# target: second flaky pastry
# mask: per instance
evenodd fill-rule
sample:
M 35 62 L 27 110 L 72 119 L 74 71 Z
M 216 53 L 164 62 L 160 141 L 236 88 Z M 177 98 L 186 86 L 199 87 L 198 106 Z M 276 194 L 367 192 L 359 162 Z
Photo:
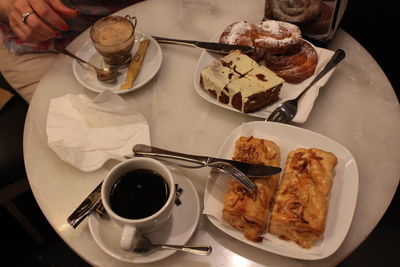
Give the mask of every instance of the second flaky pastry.
M 223 220 L 227 222 L 234 227 L 244 232 L 245 237 L 250 240 L 256 242 L 261 242 L 263 234 L 267 227 L 270 211 L 270 206 L 279 177 L 279 174 L 265 178 L 265 177 L 253 180 L 257 187 L 256 193 L 252 195 L 247 192 L 241 184 L 234 180 L 230 180 L 229 188 L 224 198 Z M 274 166 L 279 167 L 280 163 L 280 151 L 278 146 L 273 142 L 268 140 L 251 137 L 240 137 L 235 144 L 235 150 L 233 160 L 257 164 Z
M 332 153 L 314 148 L 309 149 L 299 148 L 289 153 L 285 168 L 283 177 L 274 200 L 268 231 L 279 236 L 280 238 L 294 241 L 301 246 L 305 248 L 309 248 L 313 246 L 315 241 L 322 235 L 325 229 L 326 219 L 329 205 L 330 193 L 333 181 L 333 172 L 337 162 L 336 156 Z

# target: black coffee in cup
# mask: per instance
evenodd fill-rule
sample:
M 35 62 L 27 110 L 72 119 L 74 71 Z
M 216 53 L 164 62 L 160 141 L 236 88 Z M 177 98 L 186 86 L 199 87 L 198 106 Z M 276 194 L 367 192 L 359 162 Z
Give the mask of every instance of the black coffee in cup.
M 137 170 L 130 171 L 121 176 L 114 185 L 110 194 L 110 204 L 113 211 L 120 216 L 129 219 L 138 219 L 145 218 L 154 214 L 162 208 L 168 200 L 169 194 L 169 188 L 167 183 L 163 177 L 159 173 L 152 170 L 144 169 L 135 169 Z

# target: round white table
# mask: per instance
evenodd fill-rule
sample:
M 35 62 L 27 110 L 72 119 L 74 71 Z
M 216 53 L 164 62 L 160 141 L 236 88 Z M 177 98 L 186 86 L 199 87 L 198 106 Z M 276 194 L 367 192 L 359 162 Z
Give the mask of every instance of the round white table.
M 400 131 L 400 107 L 394 91 L 384 73 L 364 48 L 344 31 L 340 30 L 327 47 L 332 50 L 340 48 L 346 51 L 346 58 L 337 68 L 328 82 L 322 89 L 307 121 L 297 126 L 328 136 L 348 148 L 355 158 L 359 169 L 359 192 L 353 220 L 348 233 L 340 248 L 332 255 L 322 260 L 312 261 L 297 260 L 266 252 L 240 242 L 219 230 L 202 214 L 196 231 L 190 240 L 189 244 L 209 244 L 214 248 L 209 258 L 182 253 L 177 253 L 153 265 L 172 266 L 301 266 L 305 265 L 326 266 L 336 265 L 351 253 L 369 234 L 377 224 L 387 208 L 398 186 L 400 169 L 400 144 L 398 135 Z M 67 244 L 86 261 L 95 266 L 126 266 L 131 265 L 115 259 L 104 252 L 93 240 L 86 220 L 75 230 L 67 222 L 67 217 L 105 176 L 115 162 L 109 162 L 96 172 L 84 173 L 62 161 L 48 146 L 45 128 L 49 101 L 68 93 L 86 94 L 93 99 L 97 94 L 84 88 L 72 75 L 72 59 L 59 55 L 54 65 L 41 81 L 30 105 L 25 127 L 24 140 L 24 153 L 27 173 L 32 190 L 41 209 L 52 226 Z M 249 116 L 226 110 L 202 99 L 193 89 L 193 73 L 202 49 L 171 45 L 162 45 L 163 61 L 159 73 L 147 84 L 140 89 L 121 96 L 128 102 L 135 102 L 138 109 L 150 123 L 152 145 L 191 154 L 215 155 L 223 142 L 233 129 L 245 122 L 259 120 Z M 210 4 L 201 9 L 183 5 L 183 0 L 148 0 L 117 12 L 122 15 L 129 14 L 138 18 L 138 30 L 148 34 L 182 39 L 209 40 L 230 23 L 241 19 L 255 22 L 263 17 L 264 1 L 235 1 L 231 0 L 203 1 Z M 202 203 L 208 169 L 195 170 L 181 169 L 182 173 L 191 179 L 197 189 Z M 70 44 L 69 49 L 76 52 L 89 35 L 87 31 Z

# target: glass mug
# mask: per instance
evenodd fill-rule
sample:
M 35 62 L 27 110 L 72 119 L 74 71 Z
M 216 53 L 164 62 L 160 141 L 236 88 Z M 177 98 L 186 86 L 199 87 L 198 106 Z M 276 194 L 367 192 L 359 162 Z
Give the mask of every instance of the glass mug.
M 90 34 L 91 39 L 93 42 L 94 46 L 98 52 L 102 56 L 105 63 L 110 66 L 123 66 L 129 64 L 131 57 L 131 53 L 135 40 L 135 30 L 137 22 L 136 17 L 108 16 L 99 20 L 91 27 Z

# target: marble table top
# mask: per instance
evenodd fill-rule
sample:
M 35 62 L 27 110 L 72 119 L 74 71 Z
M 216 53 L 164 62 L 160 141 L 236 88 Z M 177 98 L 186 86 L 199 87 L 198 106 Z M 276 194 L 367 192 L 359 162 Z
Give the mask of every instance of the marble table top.
M 400 106 L 392 87 L 382 70 L 366 50 L 346 32 L 339 29 L 327 48 L 333 50 L 340 48 L 346 51 L 346 57 L 320 92 L 309 118 L 304 124 L 292 124 L 325 135 L 346 147 L 353 155 L 357 163 L 359 174 L 359 190 L 353 219 L 348 233 L 339 249 L 329 257 L 314 261 L 296 260 L 260 250 L 240 242 L 217 229 L 205 216 L 201 215 L 197 230 L 189 241 L 190 244 L 209 244 L 214 248 L 210 257 L 200 257 L 180 252 L 152 265 L 191 266 L 281 266 L 334 266 L 350 254 L 369 234 L 377 224 L 389 205 L 399 183 L 400 162 Z M 66 219 L 117 162 L 107 162 L 100 170 L 84 173 L 62 161 L 47 145 L 46 122 L 49 100 L 69 93 L 85 94 L 92 98 L 97 95 L 82 86 L 72 75 L 72 59 L 60 55 L 53 66 L 41 81 L 31 102 L 25 126 L 24 141 L 24 152 L 27 174 L 35 198 L 48 221 L 65 242 L 79 255 L 94 266 L 126 266 L 130 265 L 110 256 L 101 249 L 92 237 L 86 220 L 76 229 L 71 228 Z M 162 44 L 163 61 L 159 73 L 147 84 L 138 90 L 123 95 L 124 99 L 136 107 L 150 123 L 152 145 L 187 153 L 215 155 L 229 134 L 242 123 L 260 120 L 256 118 L 226 110 L 202 99 L 193 89 L 193 75 L 197 61 L 202 51 L 195 48 Z M 122 10 L 118 14 L 129 14 L 138 18 L 138 30 L 151 35 L 185 39 L 208 40 L 232 22 L 243 19 L 254 22 L 263 17 L 264 1 L 259 0 L 250 2 L 226 0 L 214 1 L 200 1 L 206 4 L 201 8 L 195 8 L 185 3 L 191 1 L 177 0 L 166 1 L 158 0 L 148 0 Z M 180 171 L 193 182 L 202 202 L 209 169 L 196 170 L 182 169 Z M 76 52 L 89 36 L 87 30 L 69 46 L 70 50 Z

